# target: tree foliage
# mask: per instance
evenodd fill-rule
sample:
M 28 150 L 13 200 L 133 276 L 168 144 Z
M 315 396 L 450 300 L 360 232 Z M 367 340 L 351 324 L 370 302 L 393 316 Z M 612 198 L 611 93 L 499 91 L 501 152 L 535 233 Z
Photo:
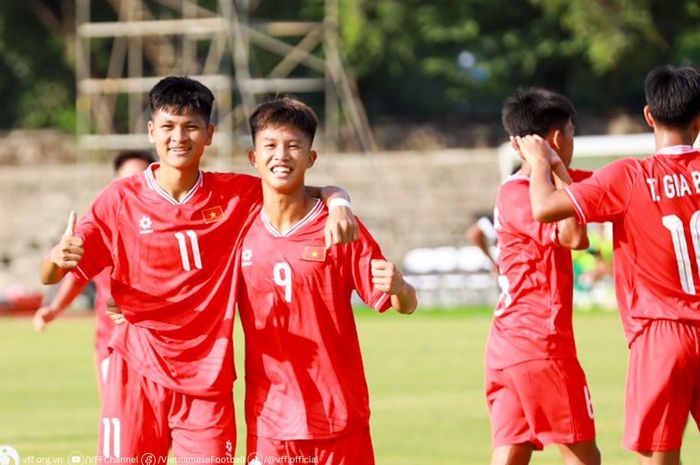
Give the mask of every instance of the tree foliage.
M 340 12 L 339 30 L 345 60 L 359 81 L 360 89 L 372 120 L 393 119 L 405 120 L 492 119 L 498 115 L 501 100 L 519 86 L 542 85 L 569 94 L 579 108 L 604 114 L 622 110 L 637 113 L 643 102 L 642 84 L 646 71 L 661 63 L 700 63 L 700 0 L 437 0 L 339 0 Z M 74 0 L 25 0 L 0 2 L 0 96 L 5 106 L 0 115 L 0 127 L 33 127 L 56 126 L 69 130 L 74 125 Z M 324 0 L 251 0 L 254 15 L 261 18 L 318 19 L 323 14 Z M 259 56 L 260 67 L 264 67 L 265 56 Z

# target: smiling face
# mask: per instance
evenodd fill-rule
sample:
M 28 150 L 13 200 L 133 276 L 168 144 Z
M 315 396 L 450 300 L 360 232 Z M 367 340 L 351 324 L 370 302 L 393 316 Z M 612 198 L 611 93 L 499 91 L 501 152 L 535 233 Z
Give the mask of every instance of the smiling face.
M 213 125 L 208 124 L 204 117 L 188 109 L 184 110 L 178 114 L 165 109 L 159 109 L 153 115 L 152 120 L 148 122 L 148 132 L 149 140 L 154 146 L 162 165 L 180 170 L 198 170 L 200 160 L 203 154 L 205 147 L 211 144 L 214 129 Z
M 256 169 L 265 185 L 272 187 L 275 191 L 285 194 L 290 194 L 304 189 L 304 178 L 306 170 L 312 166 L 316 159 L 317 155 L 315 151 L 311 150 L 311 141 L 302 131 L 292 126 L 268 126 L 256 132 L 254 149 L 249 152 L 249 160 Z

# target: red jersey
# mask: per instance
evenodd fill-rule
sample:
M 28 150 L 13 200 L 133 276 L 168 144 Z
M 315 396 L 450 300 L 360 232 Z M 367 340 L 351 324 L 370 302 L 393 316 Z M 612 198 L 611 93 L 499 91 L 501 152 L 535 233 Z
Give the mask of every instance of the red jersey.
M 700 269 L 700 154 L 689 146 L 667 147 L 655 155 L 644 159 L 624 159 L 614 162 L 598 171 L 588 181 L 572 185 L 566 191 L 574 204 L 580 223 L 613 221 L 614 277 L 618 304 L 624 329 L 629 343 L 639 334 L 649 320 L 661 319 L 690 321 L 696 323 L 700 321 Z
M 234 253 L 244 230 L 261 203 L 260 179 L 250 176 L 231 173 L 200 173 L 198 182 L 179 203 L 156 184 L 153 172 L 159 167 L 155 163 L 141 175 L 113 181 L 97 198 L 77 226 L 76 235 L 84 239 L 86 252 L 76 271 L 87 280 L 106 267 L 111 267 L 111 292 L 130 324 L 117 326 L 109 346 L 119 352 L 132 369 L 168 388 L 191 395 L 214 396 L 231 390 L 234 377 L 232 354 L 232 323 L 235 298 L 234 280 L 235 266 Z
M 115 325 L 109 318 L 106 313 L 107 307 L 107 300 L 111 297 L 110 282 L 110 269 L 105 269 L 92 278 L 96 288 L 95 316 L 96 320 L 95 349 L 98 360 L 102 360 L 109 356 L 108 344 L 111 338 Z
M 241 256 L 241 274 L 243 282 L 240 288 L 239 308 L 246 339 L 246 412 L 248 433 L 257 436 L 278 439 L 323 439 L 368 426 L 370 413 L 367 387 L 351 301 L 351 293 L 356 290 L 362 300 L 380 312 L 390 308 L 390 295 L 373 289 L 371 274 L 371 259 L 383 259 L 379 247 L 361 223 L 361 239 L 352 243 L 325 249 L 323 229 L 327 216 L 326 209 L 319 201 L 305 218 L 284 234 L 277 232 L 262 212 L 254 222 L 243 241 Z
M 529 193 L 529 177 L 517 174 L 506 179 L 498 193 L 494 215 L 494 220 L 499 249 L 499 284 L 502 290 L 487 342 L 486 364 L 489 368 L 500 369 L 530 360 L 557 358 L 576 358 L 576 353 L 572 323 L 573 291 L 573 270 L 570 250 L 558 244 L 558 225 L 540 223 L 533 219 Z M 570 170 L 570 174 L 574 180 L 584 179 L 592 174 L 586 171 Z

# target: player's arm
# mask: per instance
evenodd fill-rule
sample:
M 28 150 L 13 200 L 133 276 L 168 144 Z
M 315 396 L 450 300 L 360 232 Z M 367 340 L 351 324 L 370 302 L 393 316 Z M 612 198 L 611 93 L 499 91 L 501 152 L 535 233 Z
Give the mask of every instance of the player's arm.
M 561 161 L 545 140 L 535 134 L 522 137 L 514 137 L 514 143 L 520 156 L 529 164 L 531 169 L 530 180 L 530 196 L 534 219 L 541 222 L 549 223 L 576 216 L 574 206 L 566 193 L 562 190 L 557 189 L 552 180 L 552 163 L 553 159 Z M 564 175 L 564 170 L 555 163 L 555 171 L 560 174 L 560 180 Z
M 471 243 L 478 247 L 482 252 L 490 261 L 495 269 L 498 269 L 498 264 L 495 259 L 491 254 L 490 250 L 489 250 L 487 238 L 485 234 L 477 223 L 474 223 L 465 230 L 465 238 Z
M 83 290 L 87 284 L 87 281 L 80 281 L 73 275 L 69 275 L 61 284 L 57 293 L 49 305 L 39 308 L 35 313 L 33 317 L 33 325 L 35 330 L 39 332 L 43 332 L 47 324 L 65 312 L 71 303 Z
M 68 225 L 64 234 L 59 243 L 54 246 L 49 254 L 42 260 L 39 271 L 39 278 L 42 284 L 54 284 L 59 282 L 65 275 L 69 271 L 76 268 L 84 253 L 83 242 L 81 238 L 75 236 L 76 212 L 72 210 L 69 217 Z
M 328 208 L 329 212 L 328 219 L 324 229 L 325 243 L 327 248 L 332 245 L 341 244 L 352 242 L 358 239 L 360 234 L 357 221 L 350 207 L 350 196 L 344 189 L 334 186 L 317 187 L 311 186 L 306 186 L 306 190 L 309 195 L 316 198 L 320 198 Z
M 564 247 L 575 250 L 582 250 L 589 248 L 589 242 L 587 234 L 587 226 L 584 224 L 579 224 L 576 217 L 570 217 L 557 221 L 557 238 L 559 243 Z M 562 162 L 558 167 L 553 176 L 555 187 L 558 189 L 554 192 L 564 193 L 564 189 L 572 184 L 572 179 Z M 570 201 L 566 193 L 567 200 Z
M 405 280 L 394 264 L 385 260 L 373 259 L 371 263 L 372 282 L 376 290 L 389 294 L 391 299 L 391 304 L 399 313 L 406 314 L 410 314 L 414 312 L 418 303 L 415 289 Z

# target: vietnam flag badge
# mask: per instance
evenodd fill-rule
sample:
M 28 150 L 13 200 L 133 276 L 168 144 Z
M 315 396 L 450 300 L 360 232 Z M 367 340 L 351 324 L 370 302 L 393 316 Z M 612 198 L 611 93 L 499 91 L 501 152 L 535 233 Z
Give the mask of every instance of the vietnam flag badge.
M 311 261 L 324 262 L 326 258 L 326 251 L 325 247 L 321 246 L 305 246 L 304 251 L 302 256 L 302 260 Z
M 221 206 L 216 206 L 202 210 L 202 215 L 204 222 L 208 224 L 219 221 L 224 219 L 224 212 Z

